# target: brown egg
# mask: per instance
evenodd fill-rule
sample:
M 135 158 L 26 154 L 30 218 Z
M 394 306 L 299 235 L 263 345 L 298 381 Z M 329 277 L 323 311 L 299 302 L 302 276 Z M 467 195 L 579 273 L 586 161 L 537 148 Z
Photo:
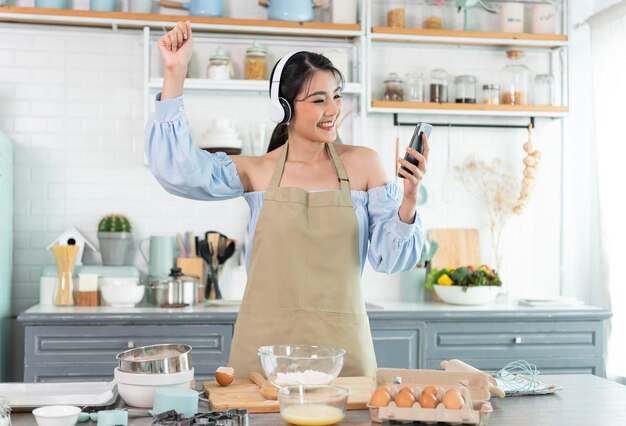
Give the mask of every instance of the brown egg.
M 234 369 L 230 367 L 219 367 L 215 372 L 215 378 L 218 384 L 222 386 L 227 386 L 231 384 L 234 379 Z
M 401 393 L 405 392 L 410 393 L 414 398 L 415 396 L 415 394 L 412 388 L 410 387 L 402 387 L 404 388 L 400 389 L 399 393 Z
M 379 387 L 374 393 L 371 398 L 369 405 L 379 407 L 386 407 L 391 401 L 391 397 L 387 391 L 383 387 Z
M 403 392 L 399 392 L 396 396 L 395 400 L 394 400 L 397 406 L 397 407 L 404 408 L 408 408 L 412 406 L 415 402 L 415 398 L 412 392 L 405 391 Z
M 418 400 L 419 403 L 422 408 L 436 408 L 437 404 L 438 404 L 438 400 L 435 394 L 426 391 L 426 390 L 422 392 L 422 393 Z
M 442 398 L 442 402 L 447 409 L 457 409 L 457 410 L 462 408 L 465 402 L 459 391 L 451 389 L 446 392 Z
M 423 389 L 422 393 L 430 393 L 434 395 L 435 396 L 437 395 L 439 390 L 437 386 L 431 385 Z

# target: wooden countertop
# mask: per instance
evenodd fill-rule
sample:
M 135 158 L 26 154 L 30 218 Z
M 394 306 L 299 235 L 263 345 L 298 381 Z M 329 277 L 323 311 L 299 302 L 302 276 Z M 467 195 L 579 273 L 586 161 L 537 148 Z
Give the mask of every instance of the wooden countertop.
M 502 400 L 495 398 L 491 400 L 494 409 L 488 424 L 494 426 L 584 425 L 622 426 L 626 424 L 626 386 L 592 375 L 541 375 L 542 382 L 563 385 L 563 390 L 551 395 L 516 397 L 509 397 Z M 363 426 L 376 424 L 371 421 L 367 410 L 349 411 L 341 425 Z M 250 425 L 287 425 L 278 414 L 255 414 L 250 417 Z M 12 415 L 12 426 L 32 426 L 36 424 L 31 413 L 16 413 Z M 151 418 L 134 418 L 129 420 L 129 425 L 151 425 Z M 87 426 L 94 426 L 93 422 L 83 424 Z

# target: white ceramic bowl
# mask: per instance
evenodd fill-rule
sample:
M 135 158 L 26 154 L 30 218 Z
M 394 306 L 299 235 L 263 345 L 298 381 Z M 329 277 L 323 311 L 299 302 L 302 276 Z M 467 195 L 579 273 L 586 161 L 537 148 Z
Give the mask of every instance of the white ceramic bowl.
M 165 387 L 192 388 L 194 377 L 194 369 L 187 371 L 177 373 L 163 374 L 155 374 L 133 373 L 124 372 L 116 368 L 114 372 L 114 378 L 117 384 L 119 394 L 127 405 L 142 408 L 152 408 L 156 389 Z
M 38 408 L 32 411 L 38 426 L 73 426 L 77 423 L 79 415 L 81 411 L 79 407 L 67 405 L 55 405 L 53 406 L 47 406 Z
M 141 285 L 124 285 L 109 284 L 101 286 L 101 294 L 105 304 L 115 307 L 133 307 L 143 299 L 145 290 L 145 286 Z
M 486 286 L 468 287 L 466 292 L 463 288 L 464 287 L 451 285 L 452 286 L 433 285 L 434 289 L 437 295 L 446 303 L 460 305 L 479 305 L 491 303 L 496 298 L 500 291 L 500 286 Z

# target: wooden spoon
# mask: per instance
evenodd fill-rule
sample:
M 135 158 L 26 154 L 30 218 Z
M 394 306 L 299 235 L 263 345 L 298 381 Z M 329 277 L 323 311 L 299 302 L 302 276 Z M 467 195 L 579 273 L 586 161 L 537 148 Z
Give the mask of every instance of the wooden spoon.
M 261 374 L 257 372 L 250 372 L 249 375 L 250 379 L 257 385 L 261 388 L 259 391 L 262 396 L 267 399 L 274 400 L 278 399 L 277 391 L 278 393 L 278 388 L 272 384 Z

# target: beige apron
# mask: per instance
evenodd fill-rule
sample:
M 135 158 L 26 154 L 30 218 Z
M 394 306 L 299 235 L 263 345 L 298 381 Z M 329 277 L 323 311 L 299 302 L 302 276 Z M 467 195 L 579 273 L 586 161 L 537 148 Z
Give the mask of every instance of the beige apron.
M 369 323 L 361 293 L 360 280 L 359 227 L 352 202 L 347 174 L 333 144 L 325 144 L 336 169 L 341 186 L 341 191 L 308 192 L 300 188 L 279 188 L 288 149 L 287 144 L 276 165 L 256 227 L 246 289 L 235 327 L 229 362 L 238 378 L 247 378 L 250 371 L 262 371 L 257 353 L 259 346 L 277 344 L 308 344 L 338 346 L 347 350 L 341 376 L 371 376 L 377 368 Z

